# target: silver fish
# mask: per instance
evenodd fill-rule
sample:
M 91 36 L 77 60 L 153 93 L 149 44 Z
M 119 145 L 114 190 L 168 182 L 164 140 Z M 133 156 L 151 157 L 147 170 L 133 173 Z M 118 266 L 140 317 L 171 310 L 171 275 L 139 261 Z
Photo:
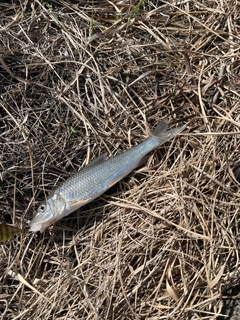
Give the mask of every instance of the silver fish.
M 94 160 L 74 175 L 69 178 L 54 189 L 49 195 L 46 200 L 43 201 L 38 208 L 36 215 L 30 223 L 30 231 L 36 232 L 38 231 L 43 232 L 47 227 L 98 197 L 124 177 L 129 174 L 132 170 L 138 166 L 144 156 L 152 150 L 158 147 L 184 130 L 185 126 L 180 127 L 167 131 L 168 124 L 164 118 L 158 125 L 152 133 L 145 141 L 121 154 L 120 154 L 108 159 L 105 155 Z

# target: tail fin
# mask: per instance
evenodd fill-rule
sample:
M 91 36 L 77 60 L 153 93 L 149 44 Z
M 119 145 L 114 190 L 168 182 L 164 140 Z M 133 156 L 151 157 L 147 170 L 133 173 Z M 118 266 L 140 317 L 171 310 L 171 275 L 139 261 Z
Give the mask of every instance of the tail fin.
M 166 119 L 163 119 L 157 126 L 152 133 L 152 137 L 153 136 L 164 142 L 169 140 L 176 136 L 176 135 L 180 133 L 185 129 L 186 125 L 172 129 L 168 131 L 167 132 L 168 124 L 168 123 Z

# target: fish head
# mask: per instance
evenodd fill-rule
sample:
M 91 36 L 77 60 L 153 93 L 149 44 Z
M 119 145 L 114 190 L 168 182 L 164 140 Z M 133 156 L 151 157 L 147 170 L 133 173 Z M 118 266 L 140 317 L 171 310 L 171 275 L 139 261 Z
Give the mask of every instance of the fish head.
M 66 202 L 59 192 L 58 194 L 55 193 L 50 197 L 46 200 L 43 201 L 38 208 L 35 216 L 31 222 L 30 225 L 30 231 L 37 232 L 37 231 L 44 232 L 44 230 L 55 222 L 60 219 L 65 215 L 66 207 Z

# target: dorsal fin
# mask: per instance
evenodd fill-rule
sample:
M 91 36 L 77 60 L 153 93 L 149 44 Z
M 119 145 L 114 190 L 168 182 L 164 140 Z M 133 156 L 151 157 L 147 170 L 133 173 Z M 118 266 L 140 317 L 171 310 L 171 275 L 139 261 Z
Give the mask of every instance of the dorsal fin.
M 94 166 L 103 162 L 107 160 L 108 159 L 108 155 L 109 154 L 105 153 L 104 154 L 96 158 L 87 165 L 88 168 Z

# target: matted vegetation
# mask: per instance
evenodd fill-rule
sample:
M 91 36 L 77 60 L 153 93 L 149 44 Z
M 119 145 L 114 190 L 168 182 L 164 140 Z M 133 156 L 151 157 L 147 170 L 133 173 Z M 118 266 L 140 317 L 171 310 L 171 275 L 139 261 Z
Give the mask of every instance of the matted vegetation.
M 2 319 L 214 319 L 223 314 L 224 290 L 239 283 L 239 273 L 240 163 L 239 54 L 240 8 L 238 2 L 225 0 L 187 1 L 134 0 L 30 1 L 1 2 L 0 7 L 0 113 L 0 222 L 21 226 L 24 230 L 23 236 L 18 236 L 0 247 L 0 310 Z M 28 224 L 38 206 L 49 190 L 93 159 L 107 151 L 111 156 L 124 151 L 144 140 L 155 125 L 167 115 L 171 123 L 189 123 L 184 133 L 151 153 L 144 163 L 100 198 L 60 221 L 44 233 L 30 234 Z

